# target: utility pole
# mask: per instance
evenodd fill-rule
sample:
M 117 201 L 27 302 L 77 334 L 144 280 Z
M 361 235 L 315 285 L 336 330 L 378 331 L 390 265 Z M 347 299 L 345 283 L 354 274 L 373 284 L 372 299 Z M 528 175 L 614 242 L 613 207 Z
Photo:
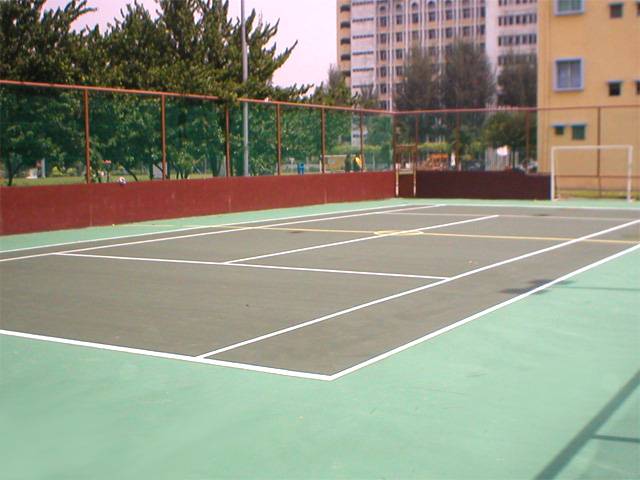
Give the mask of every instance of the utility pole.
M 243 155 L 244 153 L 243 172 L 244 176 L 249 176 L 249 144 L 248 139 L 249 135 L 248 114 L 248 103 L 243 101 Z M 242 47 L 242 52 L 243 84 L 246 84 L 248 77 L 248 58 L 246 34 L 245 19 L 245 4 L 244 0 L 241 0 L 241 25 Z

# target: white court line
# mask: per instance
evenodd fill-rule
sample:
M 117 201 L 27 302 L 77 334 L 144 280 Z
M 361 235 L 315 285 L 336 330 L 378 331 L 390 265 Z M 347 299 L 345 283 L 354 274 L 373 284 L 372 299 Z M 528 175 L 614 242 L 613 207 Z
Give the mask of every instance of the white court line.
M 282 369 L 232 362 L 198 358 L 186 355 L 174 354 L 164 352 L 120 346 L 76 340 L 0 329 L 0 334 L 8 336 L 44 341 L 98 349 L 103 350 L 114 351 L 175 360 L 185 361 L 195 363 L 219 366 L 286 376 L 328 381 L 330 377 L 326 375 Z
M 491 219 L 499 217 L 497 214 L 488 216 L 441 224 L 407 230 L 390 232 L 391 233 L 380 234 L 343 241 L 329 243 L 277 252 L 227 261 L 226 263 L 230 264 L 266 258 L 314 250 L 348 244 L 384 238 L 388 237 L 405 235 L 409 233 L 425 231 L 440 228 Z
M 469 271 L 463 273 L 449 278 L 405 291 L 358 305 L 327 315 L 263 335 L 234 344 L 199 355 L 200 358 L 211 356 L 283 334 L 340 316 L 375 305 L 433 288 L 456 280 L 488 270 L 544 253 L 568 246 L 579 242 L 636 224 L 640 223 L 640 219 L 590 234 L 558 244 L 521 255 Z
M 121 256 L 100 255 L 79 253 L 55 253 L 54 256 L 59 256 L 117 260 L 138 261 L 142 262 L 163 263 L 218 266 L 266 269 L 312 272 L 343 274 L 407 278 L 428 279 L 433 279 L 437 280 L 449 278 L 448 277 L 423 275 L 377 272 L 329 269 L 264 265 L 236 263 L 230 264 L 225 262 L 186 260 Z
M 505 214 L 500 214 L 500 218 L 526 218 L 548 220 L 546 219 L 559 220 L 581 220 L 596 221 L 600 220 L 605 221 L 621 221 L 630 220 L 632 217 L 595 217 L 581 216 L 577 217 L 573 216 L 554 216 L 527 215 Z M 404 215 L 411 216 L 460 216 L 475 217 L 482 216 L 485 214 L 459 213 L 434 213 L 406 212 L 398 211 L 390 214 L 402 216 Z M 381 216 L 387 214 L 386 210 L 385 212 L 379 212 Z
M 640 249 L 640 244 L 639 244 L 580 268 L 574 271 L 564 275 L 515 297 L 476 313 L 459 321 L 384 353 L 376 356 L 366 361 L 348 368 L 330 376 L 330 380 L 335 380 L 349 374 L 385 359 L 397 353 L 401 352 L 435 337 L 443 334 L 481 317 L 532 295 L 579 274 L 634 251 Z
M 103 241 L 117 240 L 127 238 L 134 238 L 144 236 L 158 235 L 168 233 L 173 233 L 208 228 L 218 228 L 236 225 L 243 225 L 263 222 L 287 220 L 299 218 L 305 218 L 324 215 L 329 215 L 337 213 L 341 214 L 345 213 L 364 212 L 388 208 L 401 207 L 411 205 L 406 203 L 395 206 L 391 205 L 358 209 L 353 209 L 340 211 L 319 213 L 282 217 L 276 218 L 226 223 L 214 225 L 200 225 L 167 230 L 160 230 L 156 232 L 150 232 L 92 239 L 64 242 L 45 245 L 4 250 L 0 250 L 0 254 L 39 249 L 50 248 L 60 246 L 71 245 Z M 126 226 L 137 226 L 134 224 L 128 224 L 124 225 L 119 225 L 119 227 Z M 410 209 L 416 209 L 424 207 L 420 206 L 418 207 L 410 207 Z M 159 224 L 154 227 L 160 227 L 163 225 Z M 147 225 L 138 225 L 142 227 Z M 426 206 L 431 208 L 431 205 Z
M 486 207 L 507 208 L 521 208 L 544 209 L 590 210 L 601 211 L 630 211 L 639 210 L 637 206 L 623 207 L 612 207 L 590 206 L 557 205 L 531 205 L 509 204 L 473 203 L 449 203 L 445 206 L 454 207 L 462 206 L 467 207 L 478 207 L 482 208 Z M 624 205 L 628 205 L 626 201 Z
M 182 235 L 127 242 L 67 250 L 59 252 L 52 252 L 0 259 L 0 263 L 49 256 L 58 253 L 71 253 L 96 250 L 125 246 L 135 245 L 181 239 L 191 238 L 252 230 L 256 230 L 282 226 L 323 221 L 372 215 L 376 215 L 380 212 L 374 211 L 375 212 L 368 211 L 365 213 L 361 213 L 328 217 L 308 219 L 295 221 L 239 228 L 234 228 L 226 230 L 220 230 L 186 235 Z M 255 221 L 243 222 L 242 224 L 265 222 L 265 220 L 257 220 Z M 442 205 L 435 205 L 428 208 L 435 208 Z M 302 218 L 299 216 L 289 217 L 292 218 Z M 223 227 L 227 225 L 220 225 L 217 227 Z M 410 207 L 413 208 L 425 208 L 423 207 Z M 241 225 L 239 223 L 230 225 Z M 317 216 L 321 214 L 316 214 L 312 216 Z M 375 207 L 378 208 L 387 208 L 385 207 Z

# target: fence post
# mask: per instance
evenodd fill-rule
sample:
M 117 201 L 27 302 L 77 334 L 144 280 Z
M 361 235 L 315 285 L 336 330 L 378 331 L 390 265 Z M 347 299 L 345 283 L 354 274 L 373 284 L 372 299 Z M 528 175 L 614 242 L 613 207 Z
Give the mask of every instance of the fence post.
M 391 140 L 392 144 L 392 162 L 395 175 L 395 196 L 399 198 L 399 167 L 396 158 L 396 114 L 392 112 L 391 132 L 392 136 Z
M 456 139 L 455 149 L 456 161 L 456 171 L 462 171 L 462 165 L 460 155 L 460 143 L 461 139 L 460 134 L 460 112 L 457 112 L 456 115 L 455 140 Z
M 87 89 L 83 89 L 84 116 L 85 142 L 85 163 L 86 173 L 85 178 L 87 184 L 91 183 L 91 164 L 90 141 L 90 134 L 89 111 L 89 93 Z
M 525 151 L 525 160 L 529 165 L 530 155 L 530 112 L 528 109 L 525 113 L 525 144 L 526 142 Z
M 359 114 L 359 121 L 360 143 L 360 157 L 362 160 L 362 170 L 366 172 L 366 161 L 364 153 L 364 129 L 363 124 L 364 118 L 363 120 L 364 115 L 361 111 Z
M 225 148 L 226 156 L 225 154 L 226 172 L 226 177 L 231 177 L 231 165 L 230 142 L 230 115 L 228 103 L 225 107 Z
M 325 174 L 325 168 L 326 146 L 326 113 L 324 108 L 321 108 L 321 135 L 322 139 L 321 146 L 321 173 Z
M 166 137 L 166 96 L 161 94 L 161 125 L 162 147 L 162 179 L 165 180 L 167 179 L 167 160 Z
M 277 175 L 281 175 L 282 148 L 281 137 L 282 132 L 281 131 L 281 108 L 280 104 L 276 104 L 276 123 L 277 145 Z
M 602 195 L 601 167 L 601 148 L 596 148 L 597 156 L 597 167 L 598 189 L 598 197 L 600 198 Z M 597 107 L 597 146 L 600 147 L 601 143 L 601 107 Z

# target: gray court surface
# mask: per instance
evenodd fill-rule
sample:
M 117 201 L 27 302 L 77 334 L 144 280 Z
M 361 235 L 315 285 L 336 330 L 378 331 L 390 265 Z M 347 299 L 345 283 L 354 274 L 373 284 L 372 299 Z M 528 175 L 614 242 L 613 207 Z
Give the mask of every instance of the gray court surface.
M 269 371 L 331 378 L 364 366 L 429 335 L 438 334 L 492 308 L 544 286 L 582 268 L 635 246 L 640 242 L 640 211 L 624 210 L 423 205 L 222 226 L 4 253 L 0 258 L 1 289 L 0 294 L 1 330 L 185 358 L 225 362 L 230 366 L 259 367 Z

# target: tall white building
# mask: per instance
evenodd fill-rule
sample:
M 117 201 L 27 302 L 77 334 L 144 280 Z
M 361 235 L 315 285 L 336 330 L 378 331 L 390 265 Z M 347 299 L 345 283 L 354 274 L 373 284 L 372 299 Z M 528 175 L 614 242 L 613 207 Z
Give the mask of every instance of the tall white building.
M 497 70 L 502 64 L 510 51 L 535 59 L 536 37 L 536 0 L 337 0 L 337 50 L 339 68 L 345 75 L 353 93 L 373 88 L 380 99 L 382 108 L 393 109 L 393 93 L 402 79 L 405 60 L 414 45 L 423 48 L 430 54 L 436 64 L 442 64 L 447 50 L 455 40 L 461 40 L 473 42 L 485 49 L 492 64 Z

